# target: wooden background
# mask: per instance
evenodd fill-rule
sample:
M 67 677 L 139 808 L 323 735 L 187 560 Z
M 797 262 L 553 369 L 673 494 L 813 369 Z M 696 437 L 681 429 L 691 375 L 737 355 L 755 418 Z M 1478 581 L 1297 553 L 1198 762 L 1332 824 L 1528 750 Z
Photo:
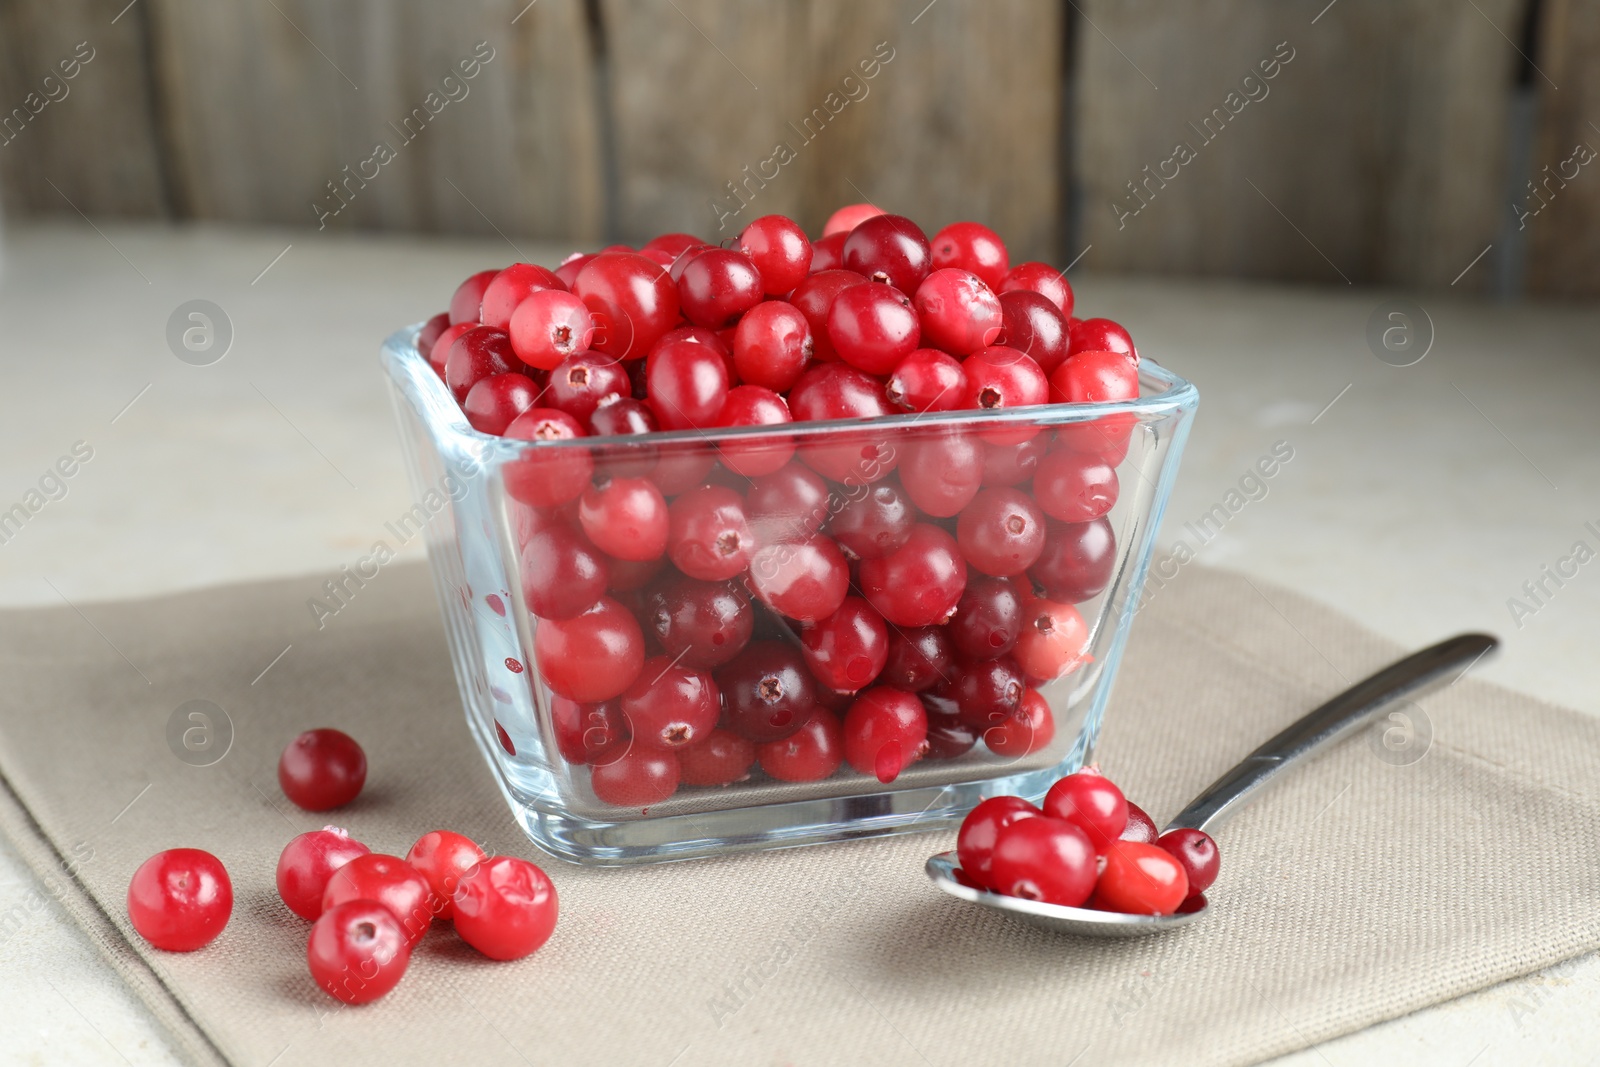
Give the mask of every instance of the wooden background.
M 317 225 L 315 204 L 338 205 L 328 189 L 385 141 L 396 154 L 327 225 L 555 239 L 579 247 L 677 229 L 726 238 L 759 213 L 791 213 L 814 231 L 834 206 L 867 198 L 933 228 L 965 216 L 993 225 L 1021 257 L 1102 269 L 1489 291 L 1511 278 L 1533 295 L 1600 295 L 1600 160 L 1545 188 L 1542 210 L 1518 223 L 1527 180 L 1569 159 L 1578 143 L 1600 148 L 1600 10 L 1594 0 L 1034 0 L 457 0 L 25 0 L 0 0 L 0 106 L 11 119 L 0 148 L 0 203 L 8 217 L 64 215 Z M 495 56 L 411 141 L 395 130 L 482 40 Z M 85 40 L 95 51 L 64 96 L 33 113 L 50 73 Z M 1533 115 L 1524 173 L 1515 173 L 1511 115 L 1518 102 Z M 1169 180 L 1149 177 L 1171 157 L 1181 142 L 1195 153 Z M 1260 62 L 1293 55 L 1263 80 Z

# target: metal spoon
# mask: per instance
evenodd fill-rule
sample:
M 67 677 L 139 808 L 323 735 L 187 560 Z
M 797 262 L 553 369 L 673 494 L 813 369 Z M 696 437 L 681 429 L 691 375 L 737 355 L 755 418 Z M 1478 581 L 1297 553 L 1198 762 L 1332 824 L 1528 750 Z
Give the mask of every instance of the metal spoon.
M 1400 660 L 1347 689 L 1271 738 L 1210 786 L 1173 819 L 1165 829 L 1193 828 L 1207 831 L 1243 806 L 1257 791 L 1298 762 L 1361 729 L 1392 703 L 1430 691 L 1448 679 L 1452 681 L 1499 645 L 1496 638 L 1482 634 L 1464 634 L 1446 640 Z M 982 890 L 960 882 L 956 852 L 946 852 L 929 857 L 925 868 L 929 877 L 943 890 L 964 900 L 1002 910 L 1031 923 L 1064 932 L 1097 937 L 1130 937 L 1167 930 L 1193 922 L 1208 913 L 1208 906 L 1167 916 L 1132 915 L 1043 903 Z

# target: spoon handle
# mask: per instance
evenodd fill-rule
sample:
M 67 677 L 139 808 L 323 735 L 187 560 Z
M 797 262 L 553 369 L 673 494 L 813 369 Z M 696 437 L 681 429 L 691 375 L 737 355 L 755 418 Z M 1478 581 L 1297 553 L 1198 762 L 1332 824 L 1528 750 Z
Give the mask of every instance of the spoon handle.
M 1455 636 L 1402 659 L 1359 682 L 1284 729 L 1219 778 L 1172 820 L 1166 829 L 1189 828 L 1207 830 L 1237 810 L 1262 787 L 1296 763 L 1365 726 L 1391 704 L 1433 689 L 1448 678 L 1458 677 L 1475 662 L 1499 646 L 1494 636 L 1471 633 Z

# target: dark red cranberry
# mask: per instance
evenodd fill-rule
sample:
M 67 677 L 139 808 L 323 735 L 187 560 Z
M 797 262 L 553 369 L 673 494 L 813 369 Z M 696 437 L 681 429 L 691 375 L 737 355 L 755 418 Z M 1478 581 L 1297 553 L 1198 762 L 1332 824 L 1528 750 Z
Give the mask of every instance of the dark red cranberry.
M 844 243 L 848 238 L 848 232 L 835 232 L 819 239 L 812 244 L 812 256 L 809 271 L 813 274 L 842 268 Z
M 1001 344 L 1023 352 L 1035 361 L 1047 376 L 1067 358 L 1070 339 L 1067 318 L 1049 298 L 1030 290 L 1012 290 L 999 296 L 1003 317 Z
M 891 628 L 887 660 L 880 677 L 882 683 L 912 692 L 921 692 L 936 685 L 947 677 L 954 664 L 954 651 L 943 625 L 908 628 Z
M 1220 856 L 1215 841 L 1203 831 L 1187 828 L 1171 830 L 1159 837 L 1157 844 L 1175 859 L 1183 867 L 1188 879 L 1188 891 L 1190 895 L 1202 893 L 1214 883 L 1220 868 Z
M 681 771 L 681 784 L 690 786 L 713 787 L 730 785 L 749 778 L 751 766 L 756 762 L 756 746 L 750 740 L 718 727 L 702 740 L 676 751 Z
M 630 398 L 631 388 L 627 372 L 619 362 L 601 353 L 586 350 L 568 357 L 551 372 L 545 399 L 547 405 L 567 412 L 580 422 L 588 422 L 601 404 L 614 399 Z
M 623 397 L 600 404 L 588 417 L 589 431 L 593 436 L 638 436 L 656 432 L 660 428 L 653 413 L 644 402 L 630 397 Z M 613 446 L 597 446 L 596 453 L 602 474 L 611 477 L 644 477 L 656 467 L 657 449 L 654 444 L 641 441 Z
M 476 382 L 468 392 L 462 406 L 470 425 L 479 432 L 499 436 L 515 418 L 534 404 L 540 393 L 538 384 L 525 374 L 509 372 L 489 376 Z
M 707 669 L 721 666 L 739 654 L 750 641 L 753 627 L 753 611 L 747 598 L 734 582 L 709 582 L 676 574 L 647 594 L 645 606 L 647 629 L 656 638 L 667 655 L 691 667 Z
M 720 355 L 703 345 L 686 341 L 680 341 L 663 346 L 652 354 L 647 370 L 648 402 L 663 430 L 676 430 L 714 427 L 729 391 L 729 381 L 726 365 Z
M 878 559 L 900 548 L 906 543 L 917 520 L 917 513 L 902 491 L 893 485 L 880 483 L 869 487 L 861 487 L 846 497 L 829 523 L 828 532 L 854 559 Z
M 852 230 L 843 250 L 843 264 L 845 269 L 857 272 L 870 280 L 891 285 L 908 295 L 913 294 L 929 272 L 931 265 L 931 250 L 925 234 L 914 222 L 902 216 L 879 214 L 864 220 Z
M 816 686 L 799 649 L 792 644 L 778 641 L 752 641 L 740 656 L 715 672 L 724 702 L 723 724 L 740 735 L 758 743 L 774 741 L 791 735 L 803 725 L 816 704 Z
M 524 370 L 524 366 L 512 350 L 508 336 L 504 331 L 485 326 L 479 326 L 464 332 L 451 346 L 446 363 L 445 380 L 458 402 L 462 402 L 474 384 L 489 376 Z
M 928 716 L 927 739 L 928 749 L 926 754 L 928 758 L 946 760 L 958 758 L 974 748 L 979 738 L 978 731 L 963 721 L 957 716 L 934 714 L 930 712 Z
M 960 654 L 975 660 L 992 659 L 1010 652 L 1017 641 L 1023 620 L 1022 601 L 1014 585 L 1008 579 L 977 575 L 970 578 L 960 601 L 946 628 L 952 643 Z
M 625 560 L 607 556 L 607 569 L 609 573 L 608 590 L 614 594 L 633 593 L 650 584 L 667 565 L 666 558 L 660 557 L 650 560 Z
M 712 248 L 703 251 L 686 264 L 677 283 L 680 307 L 685 317 L 696 325 L 718 329 L 732 324 L 745 312 L 760 303 L 763 297 L 762 278 L 754 263 L 742 252 L 720 248 Z
M 1028 572 L 1050 601 L 1073 604 L 1087 602 L 1106 588 L 1117 560 L 1115 538 L 1105 516 L 1086 523 L 1047 523 L 1044 550 Z
M 999 723 L 1019 706 L 1027 686 L 1021 670 L 1009 656 L 996 659 L 970 662 L 957 661 L 950 672 L 948 679 L 929 692 L 929 700 L 944 713 L 954 712 L 970 725 L 981 731 Z
M 449 320 L 452 325 L 460 323 L 480 323 L 482 297 L 492 280 L 500 273 L 499 269 L 476 272 L 462 282 L 453 294 L 449 308 Z
M 556 695 L 551 700 L 551 712 L 557 748 L 567 761 L 574 764 L 603 765 L 620 757 L 627 749 L 631 739 L 626 718 L 616 700 L 584 704 Z
M 1130 800 L 1128 804 L 1128 822 L 1119 838 L 1149 844 L 1157 844 L 1160 835 L 1157 828 L 1150 816 Z
M 433 316 L 426 321 L 417 333 L 414 343 L 417 351 L 424 357 L 430 356 L 433 347 L 439 338 L 451 325 L 448 312 L 442 312 Z

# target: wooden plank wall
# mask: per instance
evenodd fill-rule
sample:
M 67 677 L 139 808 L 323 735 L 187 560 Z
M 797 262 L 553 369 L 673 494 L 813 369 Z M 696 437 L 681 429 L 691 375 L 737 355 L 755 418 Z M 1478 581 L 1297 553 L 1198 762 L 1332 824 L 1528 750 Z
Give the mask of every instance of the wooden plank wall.
M 1528 0 L 1189 0 L 746 0 L 459 0 L 238 0 L 5 0 L 0 12 L 0 108 L 21 107 L 82 40 L 95 50 L 62 99 L 21 120 L 0 144 L 0 206 L 12 217 L 54 213 L 405 229 L 557 239 L 581 246 L 677 229 L 726 238 L 753 215 L 783 211 L 815 230 L 837 205 L 866 198 L 935 227 L 962 216 L 982 219 L 1004 234 L 1016 258 L 1054 258 L 1096 268 L 1443 289 L 1508 226 L 1507 112 Z M 1600 10 L 1592 0 L 1544 0 L 1537 53 L 1544 75 L 1532 169 L 1566 160 L 1579 140 L 1600 149 Z M 1584 166 L 1527 234 L 1526 279 L 1535 294 L 1600 295 L 1600 169 Z M 1495 277 L 1493 254 L 1456 285 L 1480 291 Z M 463 79 L 458 63 L 478 61 L 477 76 Z

